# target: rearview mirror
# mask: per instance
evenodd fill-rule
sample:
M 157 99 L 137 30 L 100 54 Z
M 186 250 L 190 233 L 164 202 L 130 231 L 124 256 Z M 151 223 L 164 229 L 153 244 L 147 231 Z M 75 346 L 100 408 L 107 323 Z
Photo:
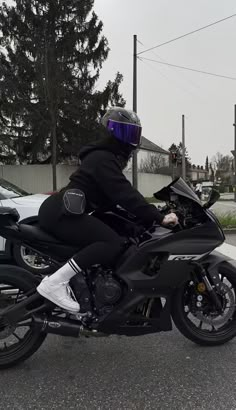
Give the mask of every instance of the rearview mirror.
M 217 190 L 213 189 L 212 188 L 208 201 L 202 206 L 206 209 L 208 209 L 215 204 L 220 197 L 220 193 Z

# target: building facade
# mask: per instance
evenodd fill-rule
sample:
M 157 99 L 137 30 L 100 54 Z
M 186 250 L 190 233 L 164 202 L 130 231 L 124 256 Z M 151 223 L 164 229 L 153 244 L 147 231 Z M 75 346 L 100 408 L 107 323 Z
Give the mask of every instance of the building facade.
M 140 172 L 153 173 L 162 173 L 162 170 L 167 168 L 168 170 L 170 167 L 170 153 L 151 141 L 144 137 L 142 137 L 142 143 L 138 151 L 138 169 Z M 129 162 L 126 170 L 129 171 L 132 169 L 132 158 Z M 163 173 L 166 175 L 166 172 Z

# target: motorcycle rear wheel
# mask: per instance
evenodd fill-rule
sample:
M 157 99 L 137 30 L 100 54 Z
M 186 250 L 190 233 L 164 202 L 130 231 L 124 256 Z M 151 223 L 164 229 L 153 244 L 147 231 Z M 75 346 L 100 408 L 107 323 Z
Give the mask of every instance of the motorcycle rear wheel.
M 26 297 L 27 292 L 33 289 L 37 286 L 38 282 L 32 274 L 20 268 L 15 266 L 1 265 L 0 268 L 0 370 L 12 367 L 22 362 L 31 356 L 37 351 L 44 341 L 46 337 L 46 334 L 41 332 L 35 327 L 33 318 L 21 323 L 14 325 L 7 322 L 3 314 L 1 317 L 1 311 L 17 303 Z
M 224 263 L 218 267 L 218 273 L 223 283 L 227 284 L 225 288 L 230 293 L 231 306 L 227 306 L 225 302 L 226 309 L 231 309 L 230 317 L 226 323 L 223 323 L 223 315 L 215 316 L 215 318 L 209 314 L 209 317 L 200 312 L 194 315 L 192 315 L 191 308 L 188 312 L 189 305 L 186 302 L 186 293 L 190 284 L 189 280 L 181 288 L 177 289 L 173 296 L 172 303 L 172 317 L 176 327 L 185 337 L 197 344 L 203 346 L 215 346 L 224 344 L 228 342 L 236 336 L 236 269 L 228 263 Z M 222 326 L 216 326 L 215 323 L 219 323 L 222 322 Z M 191 321 L 191 316 L 195 319 Z M 191 301 L 190 305 L 194 306 Z M 192 294 L 192 299 L 195 297 Z

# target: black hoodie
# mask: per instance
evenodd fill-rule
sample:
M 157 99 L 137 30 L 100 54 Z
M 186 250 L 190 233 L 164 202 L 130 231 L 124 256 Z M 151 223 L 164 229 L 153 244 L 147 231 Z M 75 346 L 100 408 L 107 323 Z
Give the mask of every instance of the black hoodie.
M 144 197 L 133 187 L 123 174 L 122 170 L 127 162 L 130 152 L 122 150 L 124 145 L 117 142 L 114 144 L 92 144 L 85 147 L 79 153 L 80 165 L 77 171 L 71 175 L 69 184 L 66 188 L 74 188 L 81 189 L 85 194 L 87 203 L 87 207 L 86 211 L 89 212 L 97 208 L 103 208 L 107 209 L 119 205 L 134 215 L 146 226 L 150 226 L 155 221 L 161 223 L 163 219 L 163 215 L 159 212 L 155 206 L 148 204 Z

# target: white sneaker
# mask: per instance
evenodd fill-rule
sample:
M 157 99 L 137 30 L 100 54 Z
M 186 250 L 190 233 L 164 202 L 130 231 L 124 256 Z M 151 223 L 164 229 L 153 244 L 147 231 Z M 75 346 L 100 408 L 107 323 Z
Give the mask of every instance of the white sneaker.
M 51 282 L 49 277 L 45 277 L 37 288 L 37 290 L 40 295 L 54 303 L 56 305 L 72 313 L 78 313 L 80 310 L 80 306 L 77 302 L 72 299 L 72 291 L 69 286 L 67 282 L 56 284 Z

